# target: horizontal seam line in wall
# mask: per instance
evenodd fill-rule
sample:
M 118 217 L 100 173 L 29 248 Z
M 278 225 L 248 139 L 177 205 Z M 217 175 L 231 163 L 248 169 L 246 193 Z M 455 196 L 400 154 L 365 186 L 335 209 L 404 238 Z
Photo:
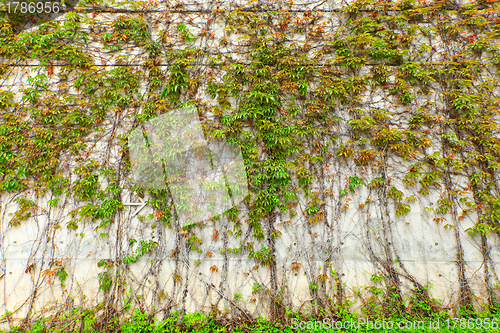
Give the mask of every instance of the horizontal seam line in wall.
M 457 261 L 456 259 L 444 260 L 435 260 L 413 259 L 402 259 L 399 261 L 408 262 L 421 262 L 434 263 L 456 263 Z M 101 257 L 89 258 L 83 257 L 79 258 L 74 256 L 73 260 L 78 260 L 93 261 L 101 259 L 110 259 L 107 257 Z M 359 262 L 371 262 L 371 259 L 343 259 L 339 261 L 348 262 L 352 261 Z M 41 258 L 3 258 L 7 261 L 18 260 L 41 260 Z M 465 264 L 472 263 L 481 263 L 485 260 L 465 260 Z M 207 262 L 212 261 L 221 261 L 225 260 L 224 257 L 217 258 L 205 259 Z M 155 260 L 154 258 L 140 258 L 136 261 L 146 261 Z M 228 258 L 228 260 L 237 260 L 241 261 L 244 259 L 250 259 L 247 257 L 240 258 Z M 156 260 L 164 260 L 173 261 L 177 258 L 172 258 L 161 258 Z M 318 261 L 320 262 L 325 260 L 319 259 L 311 259 L 311 261 Z M 190 258 L 192 260 L 199 258 Z
M 70 12 L 81 13 L 90 13 L 94 12 L 99 13 L 182 13 L 210 13 L 228 11 L 234 11 L 256 13 L 278 12 L 281 13 L 297 13 L 330 12 L 340 12 L 344 11 L 346 7 L 342 8 L 324 9 L 257 9 L 245 8 L 241 9 L 237 8 L 221 9 L 222 8 L 212 9 L 181 9 L 149 10 L 114 9 L 85 8 L 78 10 L 63 10 L 57 13 L 66 13 Z M 438 8 L 434 9 L 449 11 L 457 11 L 461 10 L 466 11 L 473 9 L 494 9 L 492 7 L 476 5 L 469 8 L 461 6 L 450 6 Z M 409 9 L 387 9 L 382 12 L 401 12 L 406 11 Z M 358 9 L 359 12 L 375 12 L 375 9 Z M 417 9 L 434 8 L 431 6 L 424 6 L 422 7 L 410 8 L 415 10 Z
M 86 67 L 130 67 L 145 66 L 164 67 L 171 66 L 174 64 L 157 64 L 153 65 L 145 64 L 91 64 L 86 66 L 70 64 L 2 64 L 3 66 L 10 67 L 44 67 L 42 66 L 51 67 L 63 67 L 67 66 Z M 298 66 L 313 67 L 327 67 L 342 66 L 339 64 L 294 64 Z M 379 66 L 377 65 L 392 66 L 398 67 L 409 63 L 393 64 L 395 63 L 368 63 L 361 66 L 361 67 L 370 66 Z M 187 65 L 186 67 L 202 66 L 211 67 L 219 67 L 222 65 L 215 65 L 200 63 L 196 63 Z M 252 64 L 246 63 L 242 63 L 234 62 L 228 64 L 249 66 Z M 420 62 L 428 64 L 440 64 L 440 62 L 414 61 L 416 62 Z M 482 65 L 494 65 L 494 63 L 483 62 Z M 274 65 L 270 67 L 276 67 Z

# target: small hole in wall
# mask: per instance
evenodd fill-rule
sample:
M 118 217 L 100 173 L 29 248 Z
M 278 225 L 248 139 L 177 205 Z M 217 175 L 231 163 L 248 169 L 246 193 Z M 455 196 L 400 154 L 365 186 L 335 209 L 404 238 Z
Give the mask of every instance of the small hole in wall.
M 435 243 L 435 246 L 439 245 L 437 244 L 439 243 Z
M 294 246 L 296 246 L 296 243 L 293 243 Z

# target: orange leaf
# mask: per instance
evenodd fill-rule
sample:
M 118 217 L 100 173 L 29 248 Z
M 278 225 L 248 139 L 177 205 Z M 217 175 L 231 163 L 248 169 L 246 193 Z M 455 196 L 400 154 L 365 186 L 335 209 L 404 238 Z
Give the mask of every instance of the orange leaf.
M 46 271 L 45 269 L 42 273 L 42 276 L 46 276 L 44 275 L 50 276 L 55 275 L 55 270 L 46 269 Z

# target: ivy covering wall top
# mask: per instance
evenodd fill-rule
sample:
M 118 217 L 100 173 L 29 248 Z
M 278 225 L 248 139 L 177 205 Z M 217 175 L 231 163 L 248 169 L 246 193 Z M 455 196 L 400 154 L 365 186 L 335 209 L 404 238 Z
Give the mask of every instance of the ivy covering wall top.
M 494 310 L 498 301 L 498 236 L 500 215 L 499 168 L 499 4 L 486 1 L 459 3 L 451 1 L 359 1 L 344 3 L 275 1 L 223 2 L 172 2 L 142 1 L 121 3 L 83 1 L 59 18 L 30 26 L 30 17 L 2 12 L 0 31 L 0 162 L 1 224 L 0 271 L 3 323 L 9 325 L 19 318 L 34 318 L 37 313 L 91 302 L 104 311 L 127 311 L 137 307 L 165 314 L 177 309 L 227 312 L 233 316 L 281 318 L 287 309 L 338 314 L 357 308 L 368 316 L 379 317 L 408 313 L 425 316 L 439 309 L 472 312 L 485 305 Z M 135 184 L 131 176 L 128 135 L 143 123 L 182 106 L 196 106 L 207 139 L 239 145 L 245 162 L 249 193 L 242 204 L 221 215 L 182 229 L 169 190 L 147 190 Z

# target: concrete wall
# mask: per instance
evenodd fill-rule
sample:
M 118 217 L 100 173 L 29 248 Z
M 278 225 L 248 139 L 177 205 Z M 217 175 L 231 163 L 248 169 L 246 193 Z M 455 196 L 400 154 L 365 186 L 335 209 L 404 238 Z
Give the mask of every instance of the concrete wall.
M 387 109 L 394 113 L 387 126 L 405 129 L 410 125 L 407 111 L 425 108 L 434 114 L 441 114 L 446 107 L 446 98 L 439 83 L 432 83 L 434 90 L 426 94 L 411 86 L 416 99 L 408 105 L 401 105 L 394 96 L 379 87 L 372 87 L 360 94 L 357 102 L 338 102 L 332 110 L 340 119 L 331 132 L 339 138 L 337 146 L 330 146 L 331 158 L 310 168 L 322 173 L 323 177 L 313 182 L 309 189 L 323 199 L 323 218 L 312 224 L 304 212 L 313 197 L 293 185 L 299 198 L 296 206 L 297 216 L 276 213 L 271 221 L 262 220 L 266 238 L 259 241 L 252 237 L 253 231 L 247 224 L 249 205 L 240 205 L 241 237 L 233 237 L 234 223 L 223 216 L 219 221 L 208 220 L 193 229 L 202 241 L 200 253 L 190 250 L 187 235 L 174 220 L 170 227 L 163 225 L 150 201 L 153 195 L 146 193 L 142 199 L 131 188 L 134 184 L 131 174 L 124 170 L 123 137 L 137 126 L 136 115 L 144 112 L 144 106 L 150 97 L 145 83 L 133 99 L 138 102 L 120 110 L 120 115 L 110 108 L 104 121 L 93 134 L 85 138 L 85 155 L 75 155 L 68 151 L 60 156 L 62 174 L 68 177 L 72 188 L 78 177 L 74 172 L 75 168 L 91 160 L 118 172 L 119 200 L 125 205 L 113 215 L 109 226 L 96 230 L 100 222 L 81 218 L 75 231 L 67 223 L 77 218 L 70 213 L 84 204 L 71 193 L 60 195 L 57 205 L 48 204 L 54 197 L 31 188 L 21 193 L 3 193 L 0 202 L 1 239 L 0 256 L 0 294 L 1 312 L 14 311 L 2 324 L 5 328 L 32 312 L 32 316 L 72 305 L 94 306 L 104 300 L 119 308 L 130 298 L 132 306 L 166 312 L 180 308 L 190 311 L 209 311 L 216 308 L 235 316 L 271 316 L 273 309 L 271 298 L 279 298 L 279 307 L 310 312 L 344 301 L 351 301 L 351 309 L 359 309 L 370 297 L 370 286 L 382 288 L 381 301 L 393 285 L 404 298 L 414 296 L 416 288 L 428 287 L 430 297 L 437 298 L 445 309 L 456 309 L 461 303 L 465 284 L 472 289 L 476 308 L 498 293 L 498 237 L 492 232 L 485 243 L 480 234 L 472 236 L 467 232 L 478 220 L 476 210 L 459 219 L 467 206 L 458 204 L 446 214 L 435 214 L 439 199 L 446 195 L 444 179 L 427 196 L 417 193 L 418 187 L 407 187 L 402 180 L 413 163 L 422 162 L 434 152 L 444 155 L 439 126 L 430 129 L 427 135 L 432 144 L 409 161 L 388 152 L 383 163 L 368 167 L 357 166 L 353 160 L 335 156 L 340 146 L 356 135 L 367 135 L 351 128 L 347 121 L 357 116 L 350 109 L 354 106 L 367 110 Z M 163 3 L 150 7 L 171 12 L 128 13 L 132 17 L 145 17 L 151 37 L 161 43 L 163 52 L 172 54 L 172 50 L 198 46 L 205 52 L 188 71 L 191 75 L 220 79 L 226 70 L 206 66 L 211 53 L 220 54 L 222 59 L 249 60 L 244 30 L 229 32 L 227 27 L 229 15 L 245 17 L 235 9 L 242 7 L 258 11 L 267 6 L 288 11 L 299 20 L 305 16 L 304 9 L 326 10 L 319 15 L 326 35 L 330 32 L 350 35 L 341 29 L 350 17 L 337 11 L 346 4 L 322 2 L 290 5 L 271 1 L 242 3 L 222 2 L 216 7 L 214 3 Z M 74 45 L 90 54 L 97 66 L 91 71 L 107 73 L 118 62 L 140 64 L 144 62 L 144 48 L 131 43 L 120 51 L 103 47 L 103 36 L 112 29 L 111 23 L 122 13 L 79 13 L 94 20 L 82 24 Z M 413 51 L 429 44 L 429 52 L 419 52 L 412 60 L 438 62 L 463 45 L 457 40 L 452 43 L 441 40 L 438 31 L 430 30 L 428 37 L 415 31 L 408 48 Z M 1 89 L 15 92 L 17 101 L 22 104 L 19 86 L 29 87 L 28 79 L 47 70 L 43 67 L 26 67 L 21 64 L 39 64 L 37 58 L 18 61 L 3 58 L 2 63 L 16 63 L 4 77 Z M 61 82 L 63 68 L 56 65 L 43 97 L 63 89 L 77 98 L 74 104 L 91 113 L 90 97 L 74 87 L 73 72 Z M 240 247 L 241 241 L 253 242 L 255 250 L 271 246 L 276 259 L 273 269 L 262 267 L 244 251 L 236 254 L 220 250 Z M 308 55 L 320 57 L 321 64 L 338 58 L 334 54 L 316 54 L 326 43 L 325 39 L 315 39 L 297 31 L 286 36 L 286 44 L 308 42 L 312 46 Z M 8 225 L 19 206 L 14 199 L 24 197 L 35 202 L 31 217 L 16 226 Z M 156 250 L 129 264 L 122 261 L 134 253 L 138 243 L 130 245 L 130 239 L 158 242 Z M 181 102 L 199 97 L 207 116 L 219 102 L 206 95 L 206 82 L 202 82 L 193 96 L 181 95 Z M 356 175 L 367 184 L 379 176 L 390 181 L 386 186 L 361 186 L 352 193 L 340 194 L 348 185 L 348 178 Z M 399 215 L 388 193 L 392 185 L 402 191 L 411 210 L 407 215 Z M 373 62 L 354 72 L 337 63 L 342 78 L 359 77 L 370 73 Z M 466 171 L 452 173 L 452 187 L 462 189 L 470 185 Z M 195 37 L 193 44 L 184 42 L 177 31 L 179 22 L 184 22 Z M 110 291 L 99 290 L 99 275 L 108 272 L 113 280 Z M 55 274 L 62 266 L 68 275 L 63 284 Z M 271 242 L 269 229 L 278 229 L 283 235 Z M 390 65 L 391 80 L 395 80 L 399 67 Z M 498 74 L 484 70 L 483 79 L 496 78 Z M 309 89 L 321 91 L 321 80 L 316 80 Z M 97 266 L 102 259 L 111 259 L 109 268 Z M 143 201 L 149 203 L 137 213 L 139 206 L 126 205 Z M 166 59 L 160 68 L 168 73 L 170 60 Z M 101 189 L 105 189 L 109 182 L 100 174 Z M 214 37 L 203 36 L 202 31 L 208 27 Z M 296 100 L 297 105 L 305 110 L 305 100 Z M 102 205 L 96 196 L 91 203 Z M 474 199 L 470 190 L 463 195 Z M 216 15 L 217 8 L 228 11 Z M 97 22 L 103 25 L 100 31 L 96 30 Z M 331 42 L 337 37 L 326 37 Z M 462 271 L 466 280 L 459 278 Z

